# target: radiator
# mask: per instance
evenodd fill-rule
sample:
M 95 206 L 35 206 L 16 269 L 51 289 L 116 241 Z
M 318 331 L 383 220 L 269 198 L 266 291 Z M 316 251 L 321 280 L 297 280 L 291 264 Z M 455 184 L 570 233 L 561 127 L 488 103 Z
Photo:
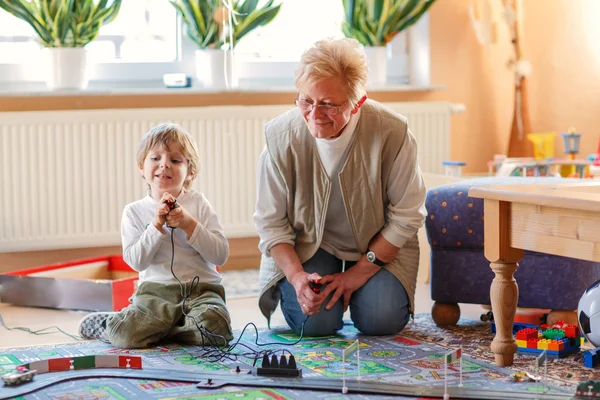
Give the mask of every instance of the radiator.
M 158 123 L 170 121 L 181 125 L 192 134 L 199 147 L 201 168 L 194 188 L 203 192 L 213 205 L 229 238 L 256 235 L 252 219 L 256 194 L 255 187 L 257 160 L 264 146 L 263 126 L 269 119 L 291 108 L 287 106 L 223 106 L 217 107 L 29 112 L 0 112 L 1 179 L 0 208 L 0 252 L 120 245 L 120 219 L 124 205 L 146 195 L 147 187 L 139 173 L 134 155 L 142 135 Z M 443 173 L 442 161 L 450 157 L 450 116 L 461 109 L 459 105 L 442 102 L 426 103 L 387 103 L 389 107 L 406 116 L 418 142 L 421 167 L 424 172 Z

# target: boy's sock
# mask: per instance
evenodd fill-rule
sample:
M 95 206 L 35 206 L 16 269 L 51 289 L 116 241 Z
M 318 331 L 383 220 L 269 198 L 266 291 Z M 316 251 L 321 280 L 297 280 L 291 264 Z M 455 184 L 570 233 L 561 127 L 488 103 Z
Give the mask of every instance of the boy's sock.
M 80 322 L 78 331 L 80 336 L 85 339 L 106 339 L 106 326 L 108 317 L 117 313 L 113 312 L 95 312 L 85 316 Z

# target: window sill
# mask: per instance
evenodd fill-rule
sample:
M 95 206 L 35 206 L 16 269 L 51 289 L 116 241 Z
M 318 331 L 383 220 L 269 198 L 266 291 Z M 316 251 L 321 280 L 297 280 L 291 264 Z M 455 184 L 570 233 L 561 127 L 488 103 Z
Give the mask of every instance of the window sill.
M 92 82 L 86 90 L 58 91 L 51 91 L 45 88 L 44 83 L 35 83 L 14 85 L 8 84 L 0 85 L 0 111 L 63 110 L 73 109 L 140 108 L 187 107 L 229 105 L 254 105 L 291 104 L 296 94 L 296 88 L 289 82 L 240 83 L 238 87 L 225 90 L 206 89 L 197 87 L 185 88 L 166 88 L 158 82 L 141 82 L 135 86 L 99 84 Z M 426 86 L 414 86 L 398 83 L 389 83 L 384 86 L 368 88 L 369 97 L 382 101 L 422 101 L 431 92 L 447 89 L 444 85 Z

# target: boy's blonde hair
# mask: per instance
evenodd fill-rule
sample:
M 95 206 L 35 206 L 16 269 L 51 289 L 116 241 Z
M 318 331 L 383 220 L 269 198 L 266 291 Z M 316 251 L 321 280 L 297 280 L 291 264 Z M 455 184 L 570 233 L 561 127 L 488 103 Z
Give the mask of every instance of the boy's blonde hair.
M 170 144 L 174 142 L 179 144 L 182 149 L 183 155 L 188 161 L 188 174 L 190 178 L 185 180 L 184 187 L 189 189 L 193 181 L 197 176 L 199 171 L 199 156 L 197 148 L 191 136 L 179 125 L 172 123 L 164 123 L 156 126 L 144 135 L 138 148 L 137 155 L 138 167 L 143 168 L 145 159 L 150 151 L 157 146 L 163 146 L 168 149 Z
M 359 42 L 354 39 L 345 38 L 343 39 L 326 39 L 318 41 L 310 48 L 303 53 L 300 63 L 295 75 L 295 85 L 300 90 L 305 87 L 314 85 L 325 79 L 339 77 L 343 79 L 350 103 L 354 106 L 366 93 L 366 85 L 368 74 L 368 68 L 365 55 Z

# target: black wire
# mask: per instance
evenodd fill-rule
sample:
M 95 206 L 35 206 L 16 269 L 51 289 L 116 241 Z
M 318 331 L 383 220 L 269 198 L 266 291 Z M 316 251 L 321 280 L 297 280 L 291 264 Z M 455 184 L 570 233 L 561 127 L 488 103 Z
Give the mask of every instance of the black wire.
M 210 362 L 218 362 L 226 359 L 230 361 L 237 361 L 239 356 L 247 358 L 254 359 L 253 365 L 256 365 L 257 360 L 262 358 L 266 355 L 269 356 L 281 352 L 282 356 L 283 354 L 292 354 L 288 349 L 273 350 L 269 349 L 260 351 L 253 349 L 249 346 L 240 342 L 246 329 L 250 326 L 254 327 L 256 338 L 254 344 L 260 347 L 278 345 L 292 346 L 300 342 L 303 338 L 304 328 L 305 324 L 309 317 L 308 315 L 303 322 L 298 340 L 292 343 L 275 342 L 263 343 L 258 343 L 258 329 L 254 323 L 250 322 L 243 328 L 236 342 L 224 349 L 222 348 L 227 346 L 228 342 L 223 336 L 213 333 L 198 324 L 195 317 L 191 316 L 185 312 L 185 303 L 199 283 L 199 276 L 195 276 L 190 283 L 190 289 L 187 293 L 183 284 L 174 271 L 174 254 L 175 250 L 174 241 L 174 233 L 176 228 L 171 227 L 171 241 L 172 251 L 170 269 L 173 276 L 180 285 L 180 292 L 182 297 L 181 308 L 184 316 L 193 320 L 201 335 L 203 350 L 198 357 L 205 358 Z M 236 353 L 232 352 L 238 346 L 248 349 L 248 352 Z M 223 345 L 219 345 L 222 340 Z
M 243 343 L 239 343 L 244 333 L 249 326 L 253 326 L 256 337 L 254 343 L 258 347 L 266 346 L 281 345 L 292 346 L 299 343 L 303 339 L 304 328 L 305 324 L 309 317 L 308 315 L 303 322 L 298 340 L 292 343 L 275 342 L 263 343 L 258 343 L 259 334 L 258 329 L 254 323 L 250 322 L 245 325 L 236 342 L 227 347 L 228 341 L 222 336 L 211 332 L 198 324 L 195 317 L 191 316 L 185 312 L 185 303 L 199 283 L 199 276 L 195 276 L 190 283 L 190 289 L 187 293 L 183 284 L 174 271 L 174 230 L 177 228 L 171 227 L 171 237 L 172 253 L 170 267 L 172 275 L 176 279 L 180 286 L 180 292 L 182 297 L 181 308 L 184 316 L 193 320 L 201 335 L 203 351 L 198 355 L 212 362 L 218 362 L 226 359 L 232 361 L 237 361 L 239 356 L 247 358 L 254 359 L 253 365 L 265 355 L 269 356 L 281 352 L 282 356 L 283 354 L 293 354 L 287 349 L 258 351 Z M 17 327 L 11 328 L 6 325 L 0 313 L 0 324 L 6 329 L 10 331 L 16 330 L 26 332 L 35 335 L 39 335 L 50 334 L 59 332 L 71 338 L 80 341 L 81 337 L 70 334 L 55 326 L 40 329 L 35 331 L 25 327 Z M 238 346 L 247 349 L 249 352 L 233 353 Z M 109 343 L 109 341 L 99 338 L 102 342 Z M 53 328 L 57 331 L 47 331 Z

